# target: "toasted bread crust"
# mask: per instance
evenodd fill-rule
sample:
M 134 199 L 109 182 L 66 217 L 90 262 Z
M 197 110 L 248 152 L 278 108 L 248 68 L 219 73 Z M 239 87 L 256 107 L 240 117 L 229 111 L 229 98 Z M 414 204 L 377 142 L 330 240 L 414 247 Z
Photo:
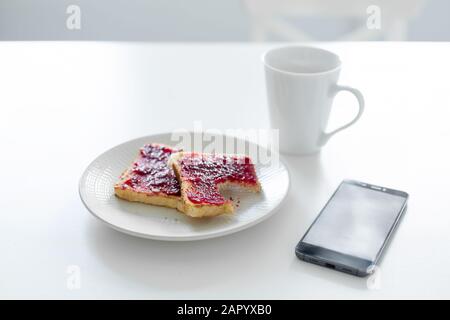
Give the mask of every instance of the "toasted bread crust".
M 138 202 L 160 206 L 172 208 L 177 208 L 180 202 L 180 197 L 151 193 L 143 193 L 134 191 L 130 189 L 123 189 L 119 186 L 115 186 L 114 191 L 115 189 L 115 195 L 120 198 L 130 201 L 134 202 Z

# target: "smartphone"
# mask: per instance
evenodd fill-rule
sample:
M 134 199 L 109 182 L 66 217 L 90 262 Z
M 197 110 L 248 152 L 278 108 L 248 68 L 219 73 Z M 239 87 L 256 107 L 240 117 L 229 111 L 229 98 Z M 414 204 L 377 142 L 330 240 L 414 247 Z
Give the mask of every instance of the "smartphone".
M 407 208 L 408 194 L 405 192 L 353 180 L 344 180 L 333 194 L 298 244 L 295 251 L 298 258 L 302 260 L 347 273 L 362 277 L 372 273 L 382 254 L 401 217 Z

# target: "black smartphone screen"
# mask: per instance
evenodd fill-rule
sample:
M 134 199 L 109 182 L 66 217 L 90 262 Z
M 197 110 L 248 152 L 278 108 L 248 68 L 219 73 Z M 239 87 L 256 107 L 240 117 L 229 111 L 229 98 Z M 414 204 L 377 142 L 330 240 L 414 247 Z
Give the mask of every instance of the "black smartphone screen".
M 302 239 L 296 249 L 297 254 L 301 259 L 320 264 L 343 271 L 358 275 L 365 275 L 369 272 L 365 270 L 376 263 L 389 237 L 397 223 L 406 206 L 408 195 L 404 192 L 355 181 L 345 180 L 340 185 Z

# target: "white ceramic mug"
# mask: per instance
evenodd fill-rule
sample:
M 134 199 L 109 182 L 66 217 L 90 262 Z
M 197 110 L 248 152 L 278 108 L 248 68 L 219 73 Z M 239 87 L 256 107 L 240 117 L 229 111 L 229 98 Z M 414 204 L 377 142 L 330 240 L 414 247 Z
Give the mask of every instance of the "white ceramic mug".
M 360 91 L 354 88 L 337 84 L 341 67 L 341 61 L 336 54 L 319 48 L 296 46 L 289 46 L 269 50 L 263 56 L 263 61 L 265 68 L 267 90 L 271 124 L 272 128 L 279 129 L 280 149 L 283 153 L 298 154 L 310 154 L 318 152 L 334 134 L 354 124 L 360 117 L 364 109 L 364 100 Z M 338 91 L 348 91 L 355 95 L 359 104 L 359 111 L 355 118 L 345 125 L 330 132 L 325 132 L 330 113 L 333 100 Z

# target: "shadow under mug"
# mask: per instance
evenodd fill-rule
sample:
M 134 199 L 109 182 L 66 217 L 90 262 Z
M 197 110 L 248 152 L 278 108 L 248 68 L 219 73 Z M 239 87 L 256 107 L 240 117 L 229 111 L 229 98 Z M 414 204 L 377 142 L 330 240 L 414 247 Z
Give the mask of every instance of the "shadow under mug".
M 354 88 L 337 84 L 341 67 L 341 62 L 338 56 L 331 52 L 318 48 L 299 46 L 288 46 L 269 50 L 262 57 L 265 69 L 266 85 L 271 125 L 273 129 L 279 129 L 279 138 L 280 152 L 299 155 L 316 153 L 326 144 L 331 136 L 338 132 L 347 128 L 356 122 L 362 114 L 364 109 L 364 99 L 360 91 Z M 359 110 L 355 118 L 348 123 L 330 132 L 325 132 L 334 98 L 339 91 L 348 91 L 356 97 L 359 105 Z

